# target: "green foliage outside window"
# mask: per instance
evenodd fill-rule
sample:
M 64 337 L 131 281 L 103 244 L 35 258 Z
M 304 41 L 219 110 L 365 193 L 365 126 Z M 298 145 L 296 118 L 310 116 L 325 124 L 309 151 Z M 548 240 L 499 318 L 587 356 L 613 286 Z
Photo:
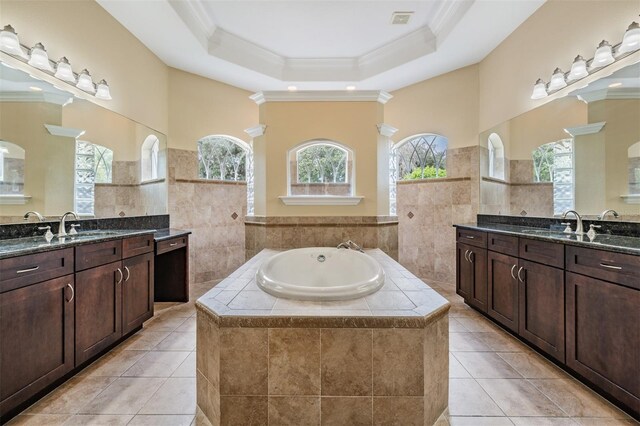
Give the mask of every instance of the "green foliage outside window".
M 347 152 L 343 149 L 333 145 L 325 144 L 318 144 L 306 147 L 297 152 L 298 183 L 346 183 L 347 159 Z
M 437 169 L 432 166 L 427 166 L 422 169 L 418 167 L 419 168 L 414 168 L 412 172 L 406 174 L 401 178 L 404 180 L 429 179 L 432 178 L 443 178 L 447 176 L 445 169 Z
M 214 136 L 201 139 L 198 143 L 199 175 L 200 179 L 235 181 L 242 181 L 246 180 L 246 151 L 239 145 L 232 140 L 228 138 L 217 136 Z

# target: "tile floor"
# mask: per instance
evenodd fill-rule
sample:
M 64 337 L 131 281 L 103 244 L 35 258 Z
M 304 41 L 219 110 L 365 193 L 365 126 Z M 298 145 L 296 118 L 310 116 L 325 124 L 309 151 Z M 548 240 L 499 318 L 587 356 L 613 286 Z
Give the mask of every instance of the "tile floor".
M 9 425 L 136 425 L 171 426 L 208 425 L 206 419 L 196 413 L 195 382 L 195 312 L 194 303 L 180 305 L 158 304 L 155 317 L 138 333 L 16 417 Z M 639 424 L 521 343 L 466 306 L 450 289 L 430 283 L 433 287 L 452 302 L 450 317 L 450 383 L 449 416 L 439 421 L 438 426 L 564 425 L 603 426 Z M 192 285 L 192 296 L 194 300 L 216 283 Z

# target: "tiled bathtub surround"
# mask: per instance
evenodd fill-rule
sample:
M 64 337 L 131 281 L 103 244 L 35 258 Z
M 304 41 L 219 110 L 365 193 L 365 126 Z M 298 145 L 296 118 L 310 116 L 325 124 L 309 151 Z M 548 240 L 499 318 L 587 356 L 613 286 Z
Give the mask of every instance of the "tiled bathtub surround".
M 448 406 L 448 302 L 425 284 L 379 250 L 367 251 L 381 262 L 388 277 L 383 290 L 364 298 L 341 302 L 304 302 L 275 298 L 258 289 L 253 278 L 260 261 L 275 253 L 266 249 L 197 301 L 197 328 L 196 373 L 198 405 L 213 425 L 246 424 L 274 425 L 279 424 L 359 425 L 363 424 L 432 425 Z
M 242 182 L 230 182 L 210 181 L 198 179 L 198 167 L 197 152 L 185 150 L 168 149 L 168 171 L 169 177 L 168 188 L 169 210 L 171 218 L 171 227 L 192 231 L 190 242 L 190 271 L 192 283 L 200 283 L 225 277 L 245 261 L 244 235 L 244 224 L 242 219 L 246 213 L 246 184 Z
M 351 240 L 366 248 L 379 248 L 393 258 L 398 259 L 398 219 L 394 216 L 348 216 L 338 217 L 324 216 L 302 217 L 293 216 L 287 217 L 269 217 L 247 216 L 245 220 L 245 237 L 246 259 L 249 259 L 265 248 L 276 249 L 287 249 L 307 247 L 334 247 L 344 241 Z

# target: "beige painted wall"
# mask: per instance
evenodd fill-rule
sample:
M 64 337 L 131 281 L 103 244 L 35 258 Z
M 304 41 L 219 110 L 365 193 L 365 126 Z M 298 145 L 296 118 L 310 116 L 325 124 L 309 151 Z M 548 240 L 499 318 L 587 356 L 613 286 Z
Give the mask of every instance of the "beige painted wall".
M 574 57 L 579 53 L 586 58 L 592 57 L 599 42 L 604 38 L 613 44 L 620 41 L 627 27 L 638 15 L 638 0 L 593 1 L 589 0 L 549 0 L 541 7 L 483 60 L 479 66 L 479 129 L 485 130 L 544 103 L 544 101 L 532 101 L 530 97 L 534 82 L 539 78 L 548 79 L 555 68 L 560 67 L 565 71 L 569 70 Z
M 376 102 L 268 102 L 260 106 L 260 122 L 267 126 L 265 135 L 254 140 L 255 181 L 255 214 L 271 216 L 328 216 L 387 215 L 389 210 L 383 211 L 385 203 L 379 203 L 378 197 L 385 195 L 378 193 L 378 164 L 379 156 L 378 147 L 381 142 L 376 125 L 383 120 L 383 105 Z M 302 143 L 314 139 L 329 139 L 345 145 L 354 151 L 356 195 L 365 197 L 357 206 L 285 206 L 277 197 L 287 195 L 287 154 L 290 149 Z
M 407 87 L 393 92 L 393 98 L 385 105 L 384 112 L 385 123 L 398 128 L 398 132 L 393 136 L 393 141 L 398 142 L 410 136 L 420 133 L 435 133 L 448 137 L 450 148 L 459 148 L 478 144 L 478 65 L 472 65 Z
M 250 143 L 250 138 L 243 130 L 258 124 L 258 106 L 249 97 L 252 93 L 235 87 L 176 69 L 169 68 L 169 148 L 196 151 L 196 142 L 203 137 L 214 134 L 230 135 Z
M 100 102 L 103 106 L 165 133 L 167 132 L 168 96 L 168 68 L 134 36 L 93 0 L 67 0 L 45 1 L 2 0 L 0 4 L 3 24 L 9 23 L 16 29 L 23 44 L 31 46 L 38 42 L 43 42 L 52 60 L 66 55 L 77 73 L 86 67 L 91 72 L 95 82 L 105 78 L 109 83 L 113 100 Z

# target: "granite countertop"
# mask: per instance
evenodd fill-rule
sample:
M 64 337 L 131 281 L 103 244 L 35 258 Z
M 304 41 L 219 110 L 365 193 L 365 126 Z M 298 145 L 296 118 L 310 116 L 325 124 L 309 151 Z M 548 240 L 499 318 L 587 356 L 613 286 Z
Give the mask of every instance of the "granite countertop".
M 177 229 L 169 228 L 165 228 L 163 229 L 159 229 L 154 232 L 154 238 L 156 242 L 183 236 L 188 235 L 192 233 L 191 231 Z
M 457 227 L 489 232 L 514 235 L 531 239 L 561 243 L 568 245 L 578 246 L 609 251 L 635 255 L 640 255 L 640 238 L 636 237 L 605 234 L 597 234 L 593 241 L 586 235 L 566 234 L 561 231 L 547 228 L 539 228 L 516 225 L 489 223 L 479 224 L 475 223 L 455 224 L 454 226 Z
M 445 315 L 450 306 L 449 302 L 426 284 L 379 249 L 367 250 L 365 252 L 375 258 L 384 269 L 386 281 L 383 287 L 375 293 L 364 297 L 343 301 L 301 301 L 275 297 L 261 290 L 256 283 L 255 276 L 260 263 L 279 251 L 265 249 L 197 300 L 196 305 L 198 309 L 212 316 L 219 325 L 225 327 L 321 327 L 334 328 L 338 327 L 381 328 L 421 328 Z
M 22 255 L 72 247 L 87 244 L 107 241 L 124 238 L 150 234 L 156 232 L 154 229 L 146 230 L 99 230 L 80 232 L 75 235 L 70 235 L 62 239 L 55 237 L 49 242 L 42 236 L 38 236 L 10 239 L 0 240 L 0 259 L 8 258 Z

